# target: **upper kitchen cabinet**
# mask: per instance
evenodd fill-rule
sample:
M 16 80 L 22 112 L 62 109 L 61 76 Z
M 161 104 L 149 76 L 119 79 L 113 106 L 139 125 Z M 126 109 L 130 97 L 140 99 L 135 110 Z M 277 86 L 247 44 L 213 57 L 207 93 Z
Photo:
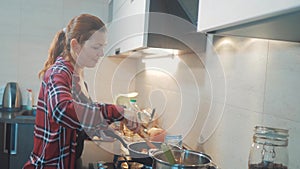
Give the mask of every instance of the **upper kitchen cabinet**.
M 155 48 L 182 49 L 186 49 L 186 46 L 181 41 L 181 37 L 189 32 L 196 32 L 196 21 L 198 13 L 198 0 L 189 0 L 188 4 L 184 0 L 111 0 L 108 5 L 109 7 L 109 23 L 107 24 L 108 34 L 108 42 L 105 53 L 106 56 L 121 55 L 125 55 L 125 56 L 134 51 L 140 51 L 144 49 Z M 190 10 L 192 6 L 193 10 Z
M 199 32 L 223 35 L 229 35 L 258 38 L 300 42 L 300 31 L 299 33 L 300 25 L 300 0 L 263 0 L 265 1 L 257 0 L 248 1 L 234 0 L 224 0 L 220 1 L 216 0 L 201 0 L 199 4 L 198 24 L 197 28 Z

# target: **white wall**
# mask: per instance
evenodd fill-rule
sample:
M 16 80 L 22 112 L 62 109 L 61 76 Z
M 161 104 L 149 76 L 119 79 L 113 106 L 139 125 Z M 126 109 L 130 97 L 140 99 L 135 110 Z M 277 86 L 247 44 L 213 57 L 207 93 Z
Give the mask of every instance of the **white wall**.
M 42 68 L 47 57 L 47 52 L 53 37 L 57 31 L 65 27 L 71 18 L 81 13 L 90 13 L 98 16 L 105 22 L 107 21 L 108 13 L 107 0 L 91 0 L 87 1 L 73 0 L 53 0 L 49 1 L 29 0 L 14 0 L 8 1 L 0 0 L 0 34 L 1 38 L 0 45 L 1 56 L 0 69 L 0 86 L 4 86 L 9 81 L 15 81 L 19 83 L 23 94 L 23 103 L 26 103 L 26 88 L 32 88 L 35 95 L 37 95 L 40 84 L 37 74 Z M 2 96 L 0 100 L 2 102 Z

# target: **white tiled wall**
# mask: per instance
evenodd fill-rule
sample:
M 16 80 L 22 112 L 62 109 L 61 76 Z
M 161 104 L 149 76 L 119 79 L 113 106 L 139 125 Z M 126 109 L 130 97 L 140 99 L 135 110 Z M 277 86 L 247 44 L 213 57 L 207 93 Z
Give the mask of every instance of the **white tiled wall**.
M 131 79 L 133 78 L 136 72 L 137 68 L 136 59 L 127 59 L 115 57 L 114 58 L 110 58 L 104 57 L 95 68 L 87 70 L 85 73 L 87 83 L 89 84 L 89 92 L 93 98 L 97 101 L 107 103 L 111 103 L 115 102 L 116 97 L 121 93 L 123 94 L 135 91 L 135 79 Z
M 107 21 L 108 13 L 107 0 L 92 0 L 88 1 L 72 0 L 53 0 L 49 1 L 29 0 L 12 0 L 10 1 L 0 1 L 0 35 L 1 39 L 0 44 L 1 57 L 0 68 L 0 86 L 3 87 L 9 81 L 14 81 L 18 82 L 23 94 L 23 100 L 25 104 L 26 102 L 25 92 L 27 88 L 32 88 L 36 96 L 38 92 L 40 83 L 37 74 L 42 68 L 47 56 L 48 49 L 51 41 L 57 31 L 65 27 L 65 26 L 71 18 L 81 13 L 90 13 L 98 16 L 105 22 Z
M 214 134 L 201 148 L 213 156 L 215 161 L 219 164 L 221 168 L 247 168 L 247 162 L 249 150 L 251 145 L 254 126 L 259 125 L 289 129 L 289 153 L 290 163 L 289 168 L 296 169 L 300 167 L 298 158 L 299 154 L 299 146 L 296 144 L 300 142 L 299 126 L 300 128 L 300 108 L 298 99 L 300 95 L 299 91 L 300 87 L 299 73 L 300 65 L 300 43 L 295 43 L 243 38 L 221 37 L 214 39 L 214 47 L 223 65 L 227 83 L 226 87 L 227 91 L 225 109 L 221 123 Z

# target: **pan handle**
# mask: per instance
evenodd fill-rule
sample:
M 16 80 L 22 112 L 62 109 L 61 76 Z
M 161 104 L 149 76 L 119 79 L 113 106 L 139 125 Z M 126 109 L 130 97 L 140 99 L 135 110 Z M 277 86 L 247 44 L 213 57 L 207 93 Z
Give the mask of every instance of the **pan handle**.
M 108 130 L 103 130 L 104 133 L 108 136 L 118 139 L 123 146 L 127 148 L 128 146 L 128 145 L 122 137 L 116 133 L 115 132 L 113 129 L 106 129 Z
M 211 167 L 209 168 L 217 169 L 221 169 L 221 168 L 217 166 L 214 162 L 211 161 L 209 166 Z
M 155 153 L 161 151 L 160 149 L 149 149 L 148 151 L 148 155 L 153 158 Z

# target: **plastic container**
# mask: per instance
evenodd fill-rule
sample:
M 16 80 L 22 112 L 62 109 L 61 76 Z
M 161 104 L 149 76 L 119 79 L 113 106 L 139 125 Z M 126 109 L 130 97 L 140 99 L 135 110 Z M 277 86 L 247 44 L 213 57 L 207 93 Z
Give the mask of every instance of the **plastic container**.
M 254 132 L 255 130 L 255 134 L 253 136 L 253 142 L 250 151 L 248 165 L 248 169 L 288 169 L 288 164 L 289 160 L 288 153 L 288 130 L 276 128 L 266 127 L 260 126 L 256 126 Z

